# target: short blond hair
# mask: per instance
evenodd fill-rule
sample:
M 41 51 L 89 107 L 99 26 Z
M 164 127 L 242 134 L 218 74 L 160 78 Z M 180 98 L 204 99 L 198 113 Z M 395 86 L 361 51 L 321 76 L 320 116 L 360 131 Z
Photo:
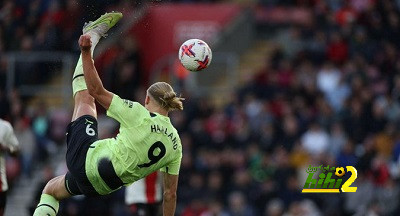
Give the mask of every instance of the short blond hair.
M 156 82 L 149 87 L 147 91 L 147 94 L 153 98 L 158 104 L 168 112 L 170 111 L 177 110 L 183 110 L 183 103 L 181 102 L 185 99 L 178 96 L 177 95 L 169 84 L 165 82 Z

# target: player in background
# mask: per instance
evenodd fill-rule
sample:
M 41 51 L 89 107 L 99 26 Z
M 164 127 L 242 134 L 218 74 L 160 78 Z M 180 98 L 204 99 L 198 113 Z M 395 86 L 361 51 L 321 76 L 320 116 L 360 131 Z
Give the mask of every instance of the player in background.
M 150 215 L 155 216 L 161 215 L 161 211 L 162 191 L 162 176 L 160 172 L 155 172 L 135 182 L 126 188 L 125 193 L 125 203 L 129 206 L 130 212 L 132 216 L 146 216 Z
M 8 190 L 8 186 L 6 174 L 6 158 L 5 160 L 6 153 L 9 153 L 14 156 L 19 152 L 19 144 L 17 139 L 13 131 L 13 128 L 10 123 L 1 119 L 0 120 L 0 216 L 3 216 L 5 210 L 7 190 Z
M 121 99 L 118 95 L 113 94 L 104 88 L 94 65 L 92 57 L 94 49 L 100 38 L 121 19 L 122 13 L 107 13 L 96 20 L 85 25 L 83 29 L 83 34 L 78 41 L 81 49 L 81 55 L 75 70 L 72 83 L 74 100 L 75 104 L 71 123 L 67 126 L 67 142 L 66 163 L 69 171 L 64 175 L 56 177 L 49 181 L 45 187 L 39 203 L 33 216 L 55 216 L 58 211 L 60 200 L 76 195 L 96 196 L 108 194 L 132 183 L 158 170 L 163 171 L 163 183 L 164 187 L 163 202 L 163 215 L 168 216 L 174 215 L 176 206 L 176 193 L 178 182 L 178 176 L 182 155 L 182 147 L 178 133 L 171 123 L 168 115 L 170 111 L 183 109 L 182 98 L 178 97 L 170 85 L 162 82 L 155 83 L 148 88 L 143 107 L 140 103 Z M 119 134 L 114 138 L 98 140 L 97 123 L 97 114 L 95 100 L 107 110 L 107 115 L 120 122 Z

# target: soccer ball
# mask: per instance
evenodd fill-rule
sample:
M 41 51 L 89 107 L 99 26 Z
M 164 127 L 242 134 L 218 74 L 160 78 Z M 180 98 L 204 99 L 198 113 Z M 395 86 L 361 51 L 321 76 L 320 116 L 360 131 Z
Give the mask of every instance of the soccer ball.
M 182 44 L 179 50 L 179 56 L 178 56 L 182 64 L 187 70 L 192 71 L 198 71 L 202 70 L 206 68 L 210 65 L 212 58 L 212 52 L 208 44 L 203 41 L 199 39 L 192 39 L 188 40 Z

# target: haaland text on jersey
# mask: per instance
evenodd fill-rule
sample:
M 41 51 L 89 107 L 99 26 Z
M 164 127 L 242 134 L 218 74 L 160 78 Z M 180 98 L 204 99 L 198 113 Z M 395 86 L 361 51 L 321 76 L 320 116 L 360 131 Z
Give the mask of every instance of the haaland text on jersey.
M 168 134 L 168 128 L 162 126 L 156 125 L 151 125 L 151 132 L 153 133 L 157 133 L 162 134 L 169 137 L 173 143 L 173 149 L 176 150 L 177 148 L 177 138 L 173 136 L 173 132 L 172 132 Z

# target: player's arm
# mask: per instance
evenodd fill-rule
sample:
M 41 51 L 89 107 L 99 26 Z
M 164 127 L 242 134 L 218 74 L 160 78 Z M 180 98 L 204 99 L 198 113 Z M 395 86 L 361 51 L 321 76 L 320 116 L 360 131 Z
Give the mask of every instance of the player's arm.
M 164 186 L 163 205 L 163 215 L 166 216 L 173 216 L 175 213 L 176 203 L 176 199 L 177 195 L 176 195 L 178 183 L 178 175 L 173 175 L 166 173 L 165 172 L 163 176 Z
M 87 34 L 80 36 L 79 45 L 81 49 L 82 57 L 82 62 L 85 80 L 88 90 L 89 94 L 94 97 L 96 101 L 106 109 L 110 107 L 111 101 L 112 103 L 113 94 L 105 89 L 95 67 L 94 62 L 91 55 L 91 45 L 90 36 Z

